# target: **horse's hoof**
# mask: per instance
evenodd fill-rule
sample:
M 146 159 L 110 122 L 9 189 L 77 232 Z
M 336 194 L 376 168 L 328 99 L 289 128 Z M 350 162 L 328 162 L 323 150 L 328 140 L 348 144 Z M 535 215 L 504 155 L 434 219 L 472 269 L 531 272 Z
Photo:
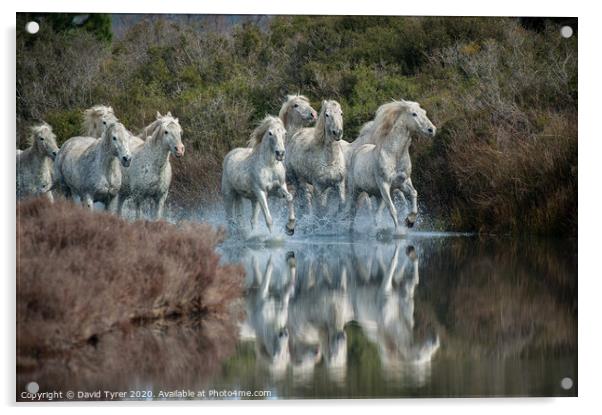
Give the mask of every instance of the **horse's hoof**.
M 296 260 L 295 255 L 293 251 L 289 251 L 288 253 L 287 251 L 286 258 L 287 262 L 290 267 L 295 267 L 296 265 Z
M 414 247 L 415 246 L 409 245 L 406 249 L 406 254 L 411 260 L 415 260 L 417 257 L 416 251 Z
M 292 220 L 288 222 L 285 228 L 286 233 L 290 236 L 294 234 L 295 226 L 295 220 Z
M 411 213 L 406 217 L 405 222 L 405 223 L 408 228 L 412 228 L 414 225 L 416 221 L 417 216 L 415 213 Z

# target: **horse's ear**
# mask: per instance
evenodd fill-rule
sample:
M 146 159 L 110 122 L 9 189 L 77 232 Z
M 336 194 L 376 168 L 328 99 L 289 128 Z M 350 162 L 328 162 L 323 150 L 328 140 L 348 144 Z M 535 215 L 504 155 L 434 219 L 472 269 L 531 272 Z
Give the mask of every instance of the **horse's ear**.
M 170 111 L 168 111 L 167 115 L 168 117 L 172 117 L 172 115 Z
M 108 112 L 113 113 L 114 113 L 114 111 L 112 107 L 113 106 L 109 106 L 107 109 Z
M 156 118 L 159 119 L 162 117 L 159 111 L 157 111 L 156 114 Z

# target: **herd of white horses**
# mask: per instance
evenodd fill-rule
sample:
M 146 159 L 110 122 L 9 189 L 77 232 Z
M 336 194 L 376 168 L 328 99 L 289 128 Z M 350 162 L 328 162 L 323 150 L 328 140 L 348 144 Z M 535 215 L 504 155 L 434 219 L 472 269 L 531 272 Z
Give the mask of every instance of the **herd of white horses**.
M 348 212 L 352 229 L 361 197 L 373 197 L 378 203 L 377 217 L 386 206 L 396 229 L 400 227 L 397 210 L 392 198 L 392 192 L 399 192 L 410 198 L 409 213 L 405 220 L 406 227 L 413 227 L 417 217 L 417 193 L 411 181 L 411 164 L 409 149 L 414 133 L 431 138 L 436 134 L 436 128 L 418 103 L 404 100 L 389 102 L 379 107 L 373 120 L 364 124 L 358 137 L 352 143 L 343 139 L 343 113 L 340 104 L 333 100 L 323 100 L 318 114 L 306 97 L 298 94 L 288 96 L 281 108 L 278 117 L 266 116 L 252 133 L 247 147 L 233 149 L 224 157 L 221 188 L 228 223 L 232 232 L 242 229 L 243 199 L 248 199 L 252 205 L 251 227 L 256 228 L 260 211 L 270 232 L 274 229 L 268 201 L 271 196 L 286 199 L 288 211 L 287 234 L 293 234 L 296 222 L 295 209 L 325 215 L 330 190 L 334 189 L 338 197 L 339 211 Z M 177 118 L 157 113 L 156 119 L 135 136 L 119 121 L 111 107 L 98 105 L 84 111 L 82 136 L 69 138 L 59 149 L 51 126 L 44 122 L 31 128 L 30 147 L 23 151 L 17 150 L 17 198 L 45 195 L 52 201 L 56 193 L 79 202 L 92 209 L 96 201 L 102 203 L 107 210 L 123 215 L 123 205 L 127 201 L 132 204 L 136 218 L 142 217 L 142 205 L 151 203 L 151 218 L 162 219 L 172 176 L 170 156 L 183 157 L 185 149 L 182 140 L 182 129 Z M 287 184 L 294 188 L 295 197 L 289 192 Z

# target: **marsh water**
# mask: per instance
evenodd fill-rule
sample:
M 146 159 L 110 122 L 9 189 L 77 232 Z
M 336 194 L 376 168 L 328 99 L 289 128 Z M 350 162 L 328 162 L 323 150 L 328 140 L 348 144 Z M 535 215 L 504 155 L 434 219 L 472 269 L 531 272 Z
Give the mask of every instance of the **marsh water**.
M 575 241 L 548 239 L 518 239 L 414 232 L 401 239 L 355 239 L 332 237 L 294 238 L 281 243 L 225 244 L 221 248 L 224 261 L 243 263 L 246 275 L 245 313 L 234 355 L 224 360 L 218 373 L 205 381 L 216 390 L 268 391 L 269 398 L 465 397 L 480 396 L 575 396 L 577 392 L 577 250 Z M 570 378 L 574 383 L 567 389 L 560 386 L 563 378 Z
M 108 332 L 98 343 L 75 349 L 70 356 L 55 356 L 44 365 L 39 373 L 17 373 L 19 392 L 33 379 L 39 383 L 42 391 L 59 390 L 127 392 L 120 399 L 192 399 L 173 391 L 205 391 L 204 399 L 372 398 L 514 396 L 577 396 L 577 241 L 562 239 L 522 239 L 434 233 L 411 232 L 403 238 L 329 236 L 258 238 L 238 242 L 226 240 L 219 248 L 222 262 L 243 265 L 245 277 L 245 295 L 235 303 L 235 313 L 203 318 L 198 322 L 167 322 Z M 110 399 L 103 395 L 89 395 L 80 399 Z

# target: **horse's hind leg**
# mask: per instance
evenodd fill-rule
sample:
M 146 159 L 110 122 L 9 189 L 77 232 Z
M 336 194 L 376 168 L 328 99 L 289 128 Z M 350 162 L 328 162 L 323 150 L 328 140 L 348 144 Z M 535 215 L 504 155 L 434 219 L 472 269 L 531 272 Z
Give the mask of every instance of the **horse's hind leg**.
M 256 200 L 251 201 L 252 207 L 252 214 L 250 222 L 251 223 L 251 227 L 253 230 L 257 227 L 259 214 L 260 212 L 260 205 L 258 201 Z
M 233 234 L 235 230 L 234 215 L 234 201 L 233 203 L 234 196 L 229 193 L 225 193 L 223 197 L 224 203 L 224 207 L 226 215 L 226 219 L 230 233 Z
M 416 221 L 417 217 L 417 192 L 412 183 L 411 179 L 407 178 L 404 182 L 402 186 L 403 192 L 409 195 L 411 202 L 411 209 L 405 220 L 406 226 L 409 228 L 413 227 Z

